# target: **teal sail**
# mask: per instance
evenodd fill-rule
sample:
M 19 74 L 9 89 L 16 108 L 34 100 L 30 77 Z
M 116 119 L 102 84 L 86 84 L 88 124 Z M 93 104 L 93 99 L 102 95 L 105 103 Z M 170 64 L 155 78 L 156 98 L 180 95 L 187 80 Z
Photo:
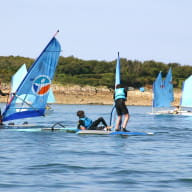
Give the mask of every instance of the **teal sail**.
M 192 107 L 192 75 L 190 76 L 184 81 L 182 91 L 181 106 L 184 107 Z
M 16 92 L 17 89 L 26 75 L 27 73 L 27 71 L 26 64 L 23 64 L 12 77 L 11 82 L 11 97 L 13 96 L 12 94 Z M 21 97 L 22 99 L 17 98 L 15 102 L 18 103 L 22 103 L 22 101 L 26 96 L 27 95 L 22 95 Z M 28 100 L 29 96 L 28 98 L 25 99 Z
M 12 96 L 3 113 L 3 121 L 6 121 L 31 117 L 44 116 L 45 112 L 45 108 L 47 103 L 48 95 L 53 77 L 55 72 L 59 57 L 61 49 L 60 43 L 58 41 L 54 36 L 45 48 L 37 59 L 30 68 L 28 72 L 17 89 L 13 96 Z M 16 99 L 20 99 L 23 103 L 16 103 Z M 30 97 L 30 101 L 26 101 L 28 96 Z
M 48 98 L 47 103 L 55 103 L 56 101 L 55 96 L 54 96 L 52 88 L 50 88 Z
M 11 92 L 14 93 L 15 93 L 17 89 L 26 75 L 27 73 L 27 71 L 26 64 L 23 64 L 12 77 L 11 84 Z
M 117 61 L 116 65 L 116 69 L 115 82 L 115 86 L 121 83 L 120 80 L 120 62 L 119 51 L 118 53 Z

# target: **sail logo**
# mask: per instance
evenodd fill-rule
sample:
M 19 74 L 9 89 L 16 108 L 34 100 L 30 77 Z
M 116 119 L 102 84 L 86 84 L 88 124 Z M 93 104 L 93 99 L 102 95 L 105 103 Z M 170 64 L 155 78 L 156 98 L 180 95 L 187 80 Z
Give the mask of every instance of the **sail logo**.
M 49 77 L 44 75 L 41 75 L 37 77 L 34 81 L 32 85 L 32 89 L 33 93 L 39 96 L 42 96 L 48 93 L 51 86 L 51 81 Z

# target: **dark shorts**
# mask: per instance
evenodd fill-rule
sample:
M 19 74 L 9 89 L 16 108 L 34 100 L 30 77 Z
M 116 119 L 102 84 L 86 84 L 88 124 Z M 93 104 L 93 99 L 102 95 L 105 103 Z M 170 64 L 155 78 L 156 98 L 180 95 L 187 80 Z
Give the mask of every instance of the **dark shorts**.
M 123 99 L 119 99 L 115 101 L 115 105 L 117 114 L 119 116 L 126 114 L 129 114 L 129 112 L 125 104 L 125 100 Z

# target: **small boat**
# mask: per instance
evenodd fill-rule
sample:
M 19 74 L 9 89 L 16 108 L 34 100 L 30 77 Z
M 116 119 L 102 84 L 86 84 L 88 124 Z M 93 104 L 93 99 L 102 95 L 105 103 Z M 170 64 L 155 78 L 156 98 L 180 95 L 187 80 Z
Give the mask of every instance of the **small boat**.
M 174 110 L 171 111 L 171 114 L 177 115 L 192 116 L 192 111 L 190 110 L 183 110 L 186 108 L 192 108 L 192 75 L 190 76 L 183 82 L 182 91 L 182 95 L 180 101 L 180 106 L 179 106 Z

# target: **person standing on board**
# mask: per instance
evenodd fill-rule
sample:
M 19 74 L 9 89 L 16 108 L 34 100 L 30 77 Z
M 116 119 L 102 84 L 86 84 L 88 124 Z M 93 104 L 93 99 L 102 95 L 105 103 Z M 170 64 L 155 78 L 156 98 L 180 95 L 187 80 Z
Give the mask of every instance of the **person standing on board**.
M 103 118 L 104 117 L 100 117 L 96 120 L 94 121 L 93 122 L 90 118 L 86 117 L 84 111 L 80 110 L 78 112 L 77 110 L 77 115 L 79 118 L 78 124 L 77 128 L 83 130 L 87 130 L 85 129 L 92 130 L 101 130 L 106 128 L 106 130 L 110 130 L 112 128 L 108 126 L 106 122 Z M 101 123 L 104 125 L 99 127 L 98 126 Z
M 127 130 L 126 129 L 126 128 L 128 121 L 130 117 L 129 112 L 126 106 L 125 102 L 127 99 L 127 89 L 123 88 L 119 83 L 118 85 L 116 85 L 115 93 L 114 94 L 115 106 L 117 114 L 118 117 L 117 117 L 115 129 L 117 131 L 121 131 L 121 124 L 123 116 L 124 118 L 124 119 L 122 127 L 122 131 L 127 132 L 129 131 Z

